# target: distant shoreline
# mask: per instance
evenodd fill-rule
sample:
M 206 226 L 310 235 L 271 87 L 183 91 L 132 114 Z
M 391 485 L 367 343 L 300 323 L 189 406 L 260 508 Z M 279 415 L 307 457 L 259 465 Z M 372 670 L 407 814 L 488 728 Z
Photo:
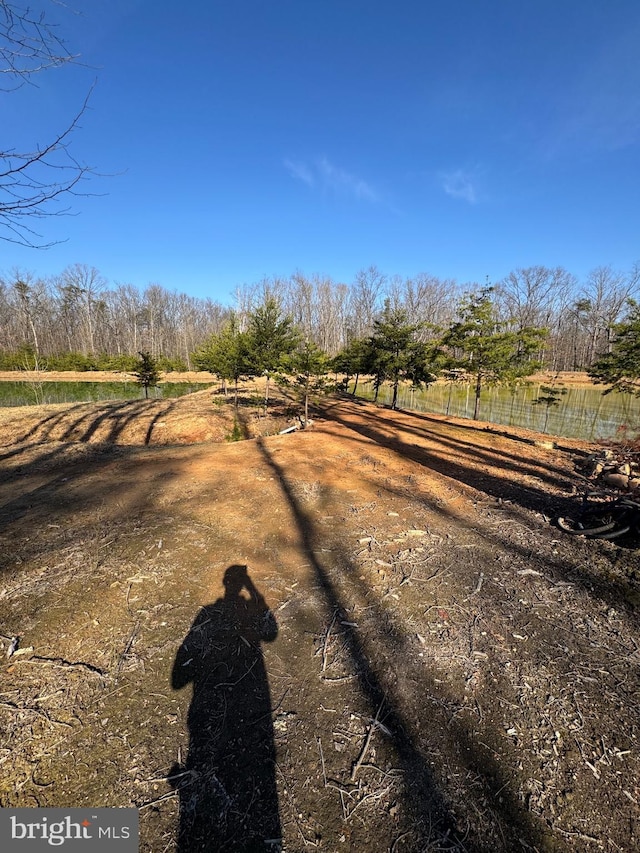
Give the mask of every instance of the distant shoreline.
M 74 382 L 136 382 L 133 373 L 105 371 L 17 371 L 0 371 L 0 381 L 36 381 L 43 382 L 52 381 L 61 382 L 65 381 Z M 563 384 L 567 386 L 594 387 L 604 388 L 606 386 L 597 386 L 590 378 L 586 372 L 570 371 L 555 373 L 550 371 L 533 374 L 525 380 L 529 382 L 544 384 Z M 206 371 L 191 371 L 163 373 L 161 382 L 191 383 L 196 384 L 203 383 L 210 383 L 218 381 L 217 377 Z

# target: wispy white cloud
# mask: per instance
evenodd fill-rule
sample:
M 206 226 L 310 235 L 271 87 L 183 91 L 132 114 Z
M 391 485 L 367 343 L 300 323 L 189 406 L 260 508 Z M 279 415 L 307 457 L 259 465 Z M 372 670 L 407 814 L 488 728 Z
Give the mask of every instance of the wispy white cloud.
M 354 198 L 359 201 L 374 203 L 379 201 L 379 195 L 369 183 L 356 175 L 334 165 L 325 156 L 315 161 L 308 163 L 286 159 L 283 164 L 292 177 L 312 187 L 317 187 L 325 192 L 329 192 L 336 195 Z
M 453 198 L 463 200 L 470 204 L 476 204 L 478 201 L 478 194 L 474 178 L 472 174 L 462 169 L 457 169 L 452 171 L 439 173 L 439 177 L 441 186 L 445 193 Z
M 310 186 L 314 186 L 315 182 L 313 173 L 307 165 L 301 162 L 284 159 L 284 166 L 294 178 Z
M 369 184 L 362 179 L 331 164 L 326 158 L 322 158 L 317 165 L 319 173 L 322 177 L 324 185 L 328 188 L 337 193 L 343 193 L 354 196 L 358 199 L 363 201 L 374 202 L 378 201 L 378 195 Z

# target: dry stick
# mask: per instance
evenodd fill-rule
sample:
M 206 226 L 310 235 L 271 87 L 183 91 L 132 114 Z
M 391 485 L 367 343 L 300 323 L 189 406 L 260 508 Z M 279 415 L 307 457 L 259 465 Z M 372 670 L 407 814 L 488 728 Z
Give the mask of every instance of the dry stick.
M 23 713 L 32 713 L 43 718 L 49 722 L 64 726 L 68 728 L 74 728 L 69 723 L 51 718 L 47 713 L 37 708 L 18 705 L 12 702 L 2 701 L 0 705 L 7 707 L 15 711 Z
M 332 621 L 326 632 L 324 644 L 323 648 L 322 661 L 322 667 L 321 671 L 324 672 L 326 668 L 327 662 L 328 644 L 330 635 L 337 618 L 338 614 L 338 609 L 335 609 Z
M 137 807 L 139 811 L 155 805 L 162 801 L 176 797 L 178 795 L 178 791 L 171 791 Z
M 372 735 L 375 728 L 377 727 L 379 715 L 382 709 L 386 697 L 386 693 L 379 706 L 375 716 L 370 725 L 363 746 L 357 759 L 353 766 L 350 779 L 353 782 L 359 769 L 363 762 L 369 747 Z
M 222 682 L 217 685 L 219 687 L 234 687 L 247 677 L 251 672 L 254 667 L 258 662 L 258 658 L 255 658 L 253 662 L 247 669 L 243 675 L 239 677 L 236 681 L 232 682 Z
M 143 784 L 147 784 L 161 782 L 168 782 L 170 778 L 172 780 L 181 778 L 188 775 L 193 775 L 193 770 L 185 770 L 185 771 L 178 773 L 173 774 L 170 776 L 165 775 L 144 780 L 141 780 Z
M 476 587 L 472 593 L 464 600 L 465 602 L 480 592 L 484 581 L 484 573 L 480 572 L 479 580 L 478 581 Z
M 348 811 L 346 808 L 344 798 L 344 793 L 342 789 L 338 788 L 340 796 L 341 803 L 343 814 L 343 820 L 346 822 L 348 819 Z
M 407 836 L 411 833 L 411 830 L 403 833 L 396 838 L 391 848 L 390 853 L 396 853 L 397 848 L 399 843 Z
M 39 664 L 45 666 L 50 666 L 60 668 L 83 668 L 104 678 L 108 677 L 106 672 L 98 667 L 88 663 L 79 661 L 77 662 L 72 662 L 60 657 L 51 658 L 37 655 L 35 655 L 30 658 L 24 659 L 12 660 L 12 665 L 22 664 Z
M 123 651 L 121 655 L 115 671 L 115 675 L 118 675 L 123 665 L 126 656 L 130 650 L 134 642 L 140 626 L 140 620 L 138 619 L 130 635 Z
M 434 579 L 444 572 L 448 569 L 446 567 L 442 567 L 436 571 L 432 574 L 426 578 L 417 578 L 411 577 L 412 581 L 422 583 L 427 583 Z
M 282 705 L 287 695 L 290 690 L 290 687 L 287 687 L 281 697 L 277 704 L 273 707 L 267 712 L 254 720 L 254 725 L 262 720 L 275 714 Z M 245 676 L 249 674 L 253 665 L 245 674 Z
M 323 752 L 320 736 L 317 740 L 321 762 L 324 783 L 325 789 L 327 786 L 327 782 L 325 762 Z
M 340 682 L 354 679 L 359 677 L 356 673 L 351 675 L 340 676 L 335 678 L 327 677 L 323 678 L 324 682 L 331 683 Z
M 348 813 L 348 819 L 350 819 L 357 809 L 366 802 L 373 799 L 375 800 L 380 799 L 388 794 L 391 789 L 391 786 L 375 792 L 369 793 L 362 797 Z
M 597 838 L 580 832 L 574 831 L 568 831 L 564 830 L 557 826 L 558 825 L 553 824 L 552 826 L 553 830 L 558 832 L 564 836 L 569 837 L 576 837 L 586 841 L 595 842 L 597 843 L 600 840 Z
M 574 734 L 574 741 L 575 741 L 580 753 L 583 760 L 587 766 L 592 772 L 595 778 L 599 781 L 601 777 L 600 771 L 585 757 L 583 749 L 581 744 L 578 740 Z

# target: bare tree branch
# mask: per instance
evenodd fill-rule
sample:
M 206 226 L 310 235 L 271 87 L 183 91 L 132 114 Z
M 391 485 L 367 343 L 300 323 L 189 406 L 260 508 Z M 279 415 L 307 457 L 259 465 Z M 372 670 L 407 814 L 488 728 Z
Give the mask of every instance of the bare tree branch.
M 18 151 L 12 148 L 4 150 L 0 147 L 0 240 L 36 248 L 46 248 L 59 241 L 47 242 L 33 226 L 35 221 L 53 216 L 68 215 L 71 209 L 62 202 L 67 196 L 84 195 L 78 191 L 78 184 L 93 171 L 90 167 L 79 162 L 70 150 L 72 135 L 80 128 L 80 120 L 87 110 L 90 91 L 75 117 L 45 145 L 37 145 L 30 151 Z M 33 83 L 35 76 L 43 71 L 76 61 L 77 56 L 71 53 L 56 32 L 54 25 L 45 20 L 44 13 L 38 13 L 4 0 L 0 0 L 0 81 L 9 80 L 12 84 L 4 88 L 5 95 L 14 91 L 26 82 Z
M 46 69 L 59 66 L 76 60 L 78 56 L 71 53 L 57 33 L 55 25 L 47 23 L 43 12 L 37 13 L 26 7 L 22 8 L 4 0 L 0 0 L 0 74 L 17 81 L 9 88 L 14 88 Z M 55 3 L 61 7 L 66 4 Z

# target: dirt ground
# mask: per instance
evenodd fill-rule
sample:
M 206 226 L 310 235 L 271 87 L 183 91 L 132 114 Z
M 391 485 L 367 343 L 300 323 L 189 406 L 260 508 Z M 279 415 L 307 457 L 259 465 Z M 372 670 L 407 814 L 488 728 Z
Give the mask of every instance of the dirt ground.
M 235 414 L 219 395 L 208 389 L 178 400 L 35 407 L 0 411 L 0 636 L 0 806 L 138 806 L 142 851 L 250 850 L 295 851 L 635 851 L 640 847 L 639 560 L 633 542 L 590 541 L 559 532 L 551 519 L 575 506 L 584 482 L 576 468 L 589 446 L 446 417 L 388 410 L 345 398 L 319 402 L 310 429 L 277 435 L 296 420 L 287 402 L 277 403 L 267 419 L 249 399 Z M 20 643 L 8 658 L 12 638 Z

